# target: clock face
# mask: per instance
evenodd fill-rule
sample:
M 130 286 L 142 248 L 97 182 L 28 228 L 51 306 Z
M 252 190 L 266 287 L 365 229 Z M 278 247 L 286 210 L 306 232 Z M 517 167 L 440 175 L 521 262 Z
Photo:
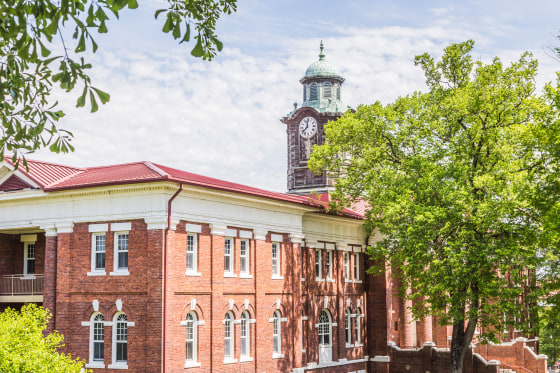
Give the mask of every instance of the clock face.
M 315 135 L 317 132 L 317 123 L 316 119 L 310 116 L 306 116 L 308 117 L 303 118 L 300 123 L 299 126 L 299 133 L 301 137 L 308 139 Z

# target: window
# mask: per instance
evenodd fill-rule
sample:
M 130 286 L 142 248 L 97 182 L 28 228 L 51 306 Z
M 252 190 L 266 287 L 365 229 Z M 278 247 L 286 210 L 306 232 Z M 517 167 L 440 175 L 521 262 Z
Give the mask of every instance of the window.
M 241 316 L 241 332 L 240 336 L 241 342 L 241 356 L 246 358 L 250 356 L 250 320 L 248 312 L 244 311 Z
M 361 310 L 359 307 L 356 312 L 355 325 L 355 335 L 356 345 L 360 345 L 361 343 L 361 319 L 362 317 Z
M 106 238 L 105 233 L 93 233 L 92 236 L 92 269 L 91 267 L 92 272 L 99 272 L 105 275 L 105 269 L 106 247 Z
M 307 86 L 304 85 L 303 88 L 303 100 L 305 103 L 307 96 L 306 98 L 307 94 L 306 96 L 307 91 L 306 93 L 307 89 Z
M 186 329 L 186 358 L 185 356 L 186 363 L 192 363 L 196 362 L 197 358 L 196 354 L 197 350 L 197 317 L 195 312 L 192 311 L 187 314 L 185 323 Z
M 197 273 L 197 234 L 187 234 L 186 255 L 186 271 L 189 273 Z
M 127 347 L 128 327 L 127 316 L 123 313 L 117 313 L 114 318 L 113 331 L 114 329 L 113 338 L 113 364 L 118 365 L 126 365 L 127 359 Z
M 359 269 L 359 255 L 360 254 L 356 253 L 354 255 L 354 280 L 356 281 L 360 280 Z
M 328 250 L 326 253 L 326 265 L 327 279 L 332 279 L 332 251 Z
M 234 336 L 233 321 L 233 313 L 229 312 L 225 314 L 224 325 L 224 357 L 227 361 L 227 359 L 233 359 L 234 355 L 234 344 L 233 346 L 234 341 L 233 336 Z
M 128 270 L 129 268 L 128 263 L 129 241 L 129 232 L 115 232 L 114 235 L 114 272 L 110 273 L 113 275 L 128 275 Z
M 273 356 L 276 355 L 281 355 L 281 315 L 279 310 L 276 310 L 273 315 L 273 321 L 272 319 L 273 325 Z
M 280 276 L 280 247 L 279 243 L 272 243 L 272 276 Z
M 324 98 L 330 98 L 331 96 L 331 91 L 332 83 L 328 82 L 325 82 L 323 86 L 323 94 Z
M 104 318 L 102 314 L 96 312 L 92 317 L 90 340 L 90 362 L 94 363 L 97 362 L 104 362 Z
M 315 263 L 316 279 L 318 280 L 322 278 L 322 269 L 321 250 L 319 249 L 317 249 L 315 253 Z
M 24 274 L 34 274 L 35 272 L 35 243 L 31 242 L 25 242 L 24 251 Z
M 350 254 L 347 252 L 345 252 L 344 255 L 344 264 L 345 280 L 347 281 L 351 279 L 350 276 Z
M 337 100 L 340 100 L 340 85 L 338 84 L 337 83 L 335 88 L 336 90 L 336 96 Z
M 224 241 L 224 273 L 227 274 L 233 274 L 233 238 L 225 238 Z
M 351 330 L 352 332 L 351 325 L 351 312 L 349 308 L 346 308 L 345 313 L 345 330 L 346 344 L 349 345 L 351 344 Z
M 318 99 L 317 94 L 317 85 L 314 81 L 310 86 L 310 99 L 311 101 L 316 100 Z
M 319 346 L 331 346 L 331 327 L 330 318 L 329 314 L 327 310 L 322 310 L 319 319 L 318 329 L 319 329 L 318 333 L 319 337 Z
M 250 248 L 249 241 L 247 240 L 241 240 L 240 245 L 240 273 L 243 274 L 249 274 L 249 254 Z

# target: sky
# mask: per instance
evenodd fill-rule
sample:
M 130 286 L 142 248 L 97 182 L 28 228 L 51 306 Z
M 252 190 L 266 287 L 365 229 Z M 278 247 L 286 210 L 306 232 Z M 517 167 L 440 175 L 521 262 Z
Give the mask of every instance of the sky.
M 59 126 L 72 132 L 75 151 L 69 154 L 54 154 L 44 150 L 31 155 L 27 158 L 81 167 L 148 161 L 204 175 L 265 189 L 286 192 L 286 130 L 280 119 L 291 111 L 295 102 L 302 105 L 302 89 L 299 80 L 309 65 L 318 59 L 320 41 L 324 41 L 326 58 L 346 80 L 342 88 L 342 101 L 353 108 L 378 101 L 387 104 L 399 97 L 425 88 L 423 72 L 413 64 L 415 55 L 427 52 L 437 58 L 448 44 L 475 39 L 474 59 L 487 63 L 495 56 L 508 63 L 517 59 L 525 51 L 530 51 L 539 61 L 538 90 L 547 82 L 555 80 L 560 63 L 548 54 L 546 48 L 560 44 L 555 38 L 560 29 L 560 3 L 556 0 L 495 0 L 430 1 L 314 0 L 238 0 L 238 11 L 218 20 L 217 33 L 225 47 L 211 63 L 189 55 L 193 45 L 178 45 L 169 34 L 162 33 L 163 19 L 155 20 L 153 11 L 165 7 L 165 1 L 142 0 L 139 9 L 123 11 L 119 19 L 108 22 L 109 33 L 95 38 L 100 47 L 96 54 L 85 56 L 94 64 L 90 74 L 94 86 L 111 94 L 111 100 L 96 113 L 74 107 L 81 88 L 69 93 L 55 93 L 66 114 Z

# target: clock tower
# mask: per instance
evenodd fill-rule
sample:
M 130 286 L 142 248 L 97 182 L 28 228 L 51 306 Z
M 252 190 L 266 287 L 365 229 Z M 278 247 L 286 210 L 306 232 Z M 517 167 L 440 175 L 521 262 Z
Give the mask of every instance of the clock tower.
M 325 193 L 333 189 L 333 180 L 328 178 L 325 171 L 320 175 L 315 175 L 308 169 L 307 164 L 313 145 L 320 145 L 324 143 L 325 137 L 324 127 L 327 122 L 336 120 L 348 109 L 341 101 L 341 88 L 344 78 L 337 74 L 333 65 L 325 59 L 323 43 L 321 41 L 319 59 L 307 68 L 304 77 L 299 80 L 303 87 L 303 104 L 299 109 L 294 102 L 294 110 L 280 120 L 287 125 L 287 152 L 288 158 L 287 183 L 288 193 L 299 194 Z

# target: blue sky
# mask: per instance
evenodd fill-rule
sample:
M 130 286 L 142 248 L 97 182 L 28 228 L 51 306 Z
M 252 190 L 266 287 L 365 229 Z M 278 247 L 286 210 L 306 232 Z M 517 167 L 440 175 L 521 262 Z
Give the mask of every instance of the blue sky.
M 342 93 L 343 102 L 353 107 L 378 101 L 385 103 L 424 87 L 423 73 L 413 63 L 414 56 L 426 52 L 438 56 L 446 45 L 471 38 L 476 41 L 474 58 L 487 62 L 495 55 L 506 61 L 514 61 L 524 51 L 532 51 L 540 64 L 537 86 L 555 79 L 555 71 L 560 70 L 560 62 L 545 54 L 546 47 L 554 44 L 560 25 L 560 6 L 557 1 L 399 1 L 239 0 L 237 12 L 220 19 L 217 32 L 225 48 L 213 62 L 205 62 L 190 56 L 191 45 L 177 45 L 171 36 L 161 33 L 162 22 L 154 20 L 153 12 L 166 4 L 158 0 L 144 0 L 138 10 L 123 12 L 120 20 L 109 23 L 109 34 L 97 37 L 101 49 L 91 57 L 94 66 L 91 74 L 95 86 L 111 93 L 111 101 L 94 114 L 75 108 L 75 100 L 81 90 L 58 97 L 67 114 L 61 126 L 74 133 L 75 153 L 57 156 L 44 151 L 29 157 L 76 166 L 89 166 L 148 160 L 185 170 L 276 191 L 286 191 L 286 127 L 278 120 L 290 111 L 294 102 L 301 103 L 301 86 L 299 82 L 309 64 L 317 60 L 319 41 L 324 40 L 326 56 L 346 79 Z

